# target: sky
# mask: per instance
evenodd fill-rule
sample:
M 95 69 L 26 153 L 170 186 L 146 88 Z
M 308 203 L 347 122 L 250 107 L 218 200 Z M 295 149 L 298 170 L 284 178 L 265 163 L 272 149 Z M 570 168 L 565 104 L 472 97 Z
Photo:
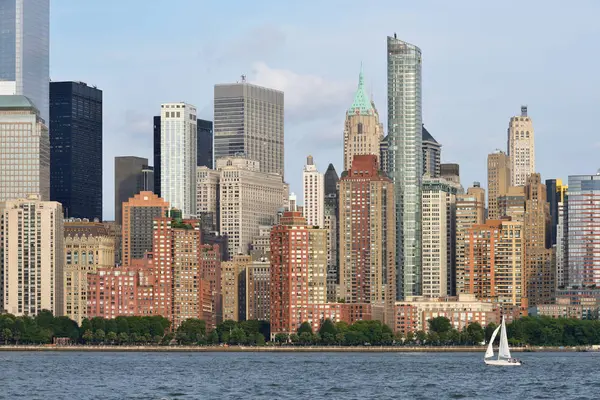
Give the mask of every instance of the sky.
M 285 91 L 285 179 L 301 200 L 302 169 L 309 154 L 323 173 L 331 162 L 341 174 L 343 159 L 343 132 L 345 111 L 352 103 L 362 61 L 366 83 L 385 126 L 387 121 L 386 36 L 397 34 L 399 38 L 422 48 L 423 123 L 442 146 L 442 162 L 459 162 L 462 185 L 466 187 L 479 180 L 484 187 L 487 179 L 487 153 L 506 148 L 509 117 L 520 114 L 520 105 L 527 105 L 534 124 L 536 145 L 536 169 L 544 179 L 563 178 L 577 174 L 594 174 L 600 166 L 600 134 L 596 118 L 600 104 L 600 1 L 580 0 L 567 4 L 561 0 L 500 1 L 454 0 L 301 1 L 261 0 L 252 1 L 212 0 L 114 0 L 92 1 L 51 0 L 50 72 L 52 81 L 75 80 L 103 89 L 103 200 L 105 221 L 114 218 L 114 157 L 127 155 L 147 157 L 152 165 L 152 117 L 160 112 L 160 103 L 184 101 L 197 106 L 199 118 L 213 120 L 213 84 L 235 82 L 245 73 L 249 82 Z

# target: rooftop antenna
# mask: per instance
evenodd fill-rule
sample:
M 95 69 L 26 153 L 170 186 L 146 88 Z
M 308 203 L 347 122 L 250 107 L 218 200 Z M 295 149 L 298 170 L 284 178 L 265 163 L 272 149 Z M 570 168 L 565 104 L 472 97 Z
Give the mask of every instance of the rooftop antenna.
M 247 75 L 243 74 L 241 76 L 241 82 L 244 83 L 246 82 L 246 76 Z

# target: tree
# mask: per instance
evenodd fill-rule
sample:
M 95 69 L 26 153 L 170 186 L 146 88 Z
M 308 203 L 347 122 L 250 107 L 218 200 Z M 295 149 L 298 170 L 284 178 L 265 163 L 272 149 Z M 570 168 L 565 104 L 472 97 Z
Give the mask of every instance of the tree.
M 307 345 L 312 344 L 313 338 L 313 334 L 310 332 L 305 332 L 307 331 L 303 332 L 299 335 L 299 343 L 303 345 Z
M 118 340 L 120 344 L 124 344 L 128 343 L 129 339 L 129 335 L 126 332 L 122 332 L 118 334 Z
M 98 329 L 94 334 L 94 338 L 97 343 L 101 343 L 104 342 L 105 338 L 105 334 L 104 330 L 100 329 Z
M 319 333 L 323 338 L 324 334 L 329 334 L 333 336 L 334 338 L 337 333 L 337 330 L 335 326 L 331 320 L 329 319 L 325 319 L 321 325 L 319 329 Z
M 182 344 L 189 344 L 192 342 L 196 342 L 205 336 L 206 332 L 206 325 L 205 321 L 198 319 L 191 318 L 184 321 L 182 323 L 177 330 L 178 340 Z M 183 338 L 183 343 L 181 342 L 179 338 Z
M 278 343 L 282 344 L 287 342 L 289 338 L 288 334 L 282 333 L 277 333 L 274 338 L 275 342 Z
M 300 326 L 297 331 L 298 335 L 300 335 L 303 333 L 308 333 L 312 334 L 313 332 L 311 325 L 307 322 L 303 322 Z
M 487 344 L 490 340 L 494 330 L 498 327 L 497 326 L 495 323 L 491 322 L 486 326 L 485 331 L 485 339 Z
M 442 334 L 448 333 L 452 330 L 452 326 L 449 319 L 445 317 L 440 316 L 429 320 L 428 322 L 430 331 L 435 332 L 441 335 Z
M 208 340 L 209 344 L 211 344 L 215 345 L 219 344 L 219 336 L 217 331 L 215 330 L 214 330 L 209 334 L 209 338 Z
M 424 344 L 427 338 L 427 334 L 422 330 L 418 330 L 415 334 L 416 339 L 419 344 Z
M 86 330 L 83 335 L 82 338 L 86 344 L 87 342 L 88 344 L 92 342 L 94 338 L 94 335 L 92 331 L 90 330 Z
M 299 343 L 300 339 L 298 334 L 294 333 L 293 333 L 289 335 L 289 341 L 294 345 Z
M 265 338 L 262 333 L 256 333 L 255 336 L 255 344 L 258 346 L 264 346 L 265 344 Z
M 485 332 L 480 324 L 475 322 L 468 325 L 466 329 L 467 337 L 469 344 L 479 344 L 484 340 L 485 336 Z
M 110 331 L 106 336 L 107 339 L 110 344 L 113 344 L 117 341 L 118 337 L 117 333 L 113 331 Z
M 2 341 L 3 339 L 6 345 L 8 344 L 8 343 L 12 338 L 12 332 L 9 328 L 5 328 L 1 331 Z
M 238 327 L 237 327 L 232 330 L 228 343 L 233 345 L 238 344 L 245 344 L 247 339 L 247 338 L 246 334 L 244 330 Z
M 408 344 L 413 344 L 415 339 L 415 333 L 411 331 L 410 331 L 406 333 L 406 338 L 405 336 L 406 341 L 404 341 Z

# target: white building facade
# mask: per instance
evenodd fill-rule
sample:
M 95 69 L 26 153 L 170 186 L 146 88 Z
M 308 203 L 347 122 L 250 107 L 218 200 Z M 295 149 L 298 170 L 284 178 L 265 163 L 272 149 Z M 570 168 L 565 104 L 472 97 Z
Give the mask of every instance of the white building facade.
M 525 186 L 528 176 L 535 172 L 535 148 L 533 124 L 531 118 L 527 114 L 527 106 L 521 106 L 521 116 L 516 116 L 511 118 L 508 130 L 508 156 L 510 157 L 511 173 L 511 181 L 510 186 Z
M 308 156 L 306 165 L 304 166 L 303 175 L 303 197 L 304 199 L 303 214 L 307 221 L 307 226 L 319 226 L 321 229 L 324 225 L 324 175 L 318 172 L 312 156 Z

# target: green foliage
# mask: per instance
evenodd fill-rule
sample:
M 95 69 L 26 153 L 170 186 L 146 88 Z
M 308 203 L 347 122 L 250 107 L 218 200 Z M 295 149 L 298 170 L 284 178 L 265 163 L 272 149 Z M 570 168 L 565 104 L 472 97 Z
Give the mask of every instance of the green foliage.
M 181 324 L 177 330 L 177 339 L 180 344 L 184 344 L 188 345 L 194 343 L 199 343 L 206 344 L 206 325 L 205 321 L 198 319 L 188 319 Z M 154 326 L 155 329 L 162 328 L 159 326 Z
M 300 326 L 297 331 L 298 335 L 302 335 L 304 333 L 308 333 L 312 335 L 313 331 L 311 325 L 307 322 L 303 322 Z
M 429 327 L 429 331 L 437 333 L 441 335 L 448 333 L 452 330 L 452 326 L 449 319 L 445 317 L 436 317 L 428 321 Z

